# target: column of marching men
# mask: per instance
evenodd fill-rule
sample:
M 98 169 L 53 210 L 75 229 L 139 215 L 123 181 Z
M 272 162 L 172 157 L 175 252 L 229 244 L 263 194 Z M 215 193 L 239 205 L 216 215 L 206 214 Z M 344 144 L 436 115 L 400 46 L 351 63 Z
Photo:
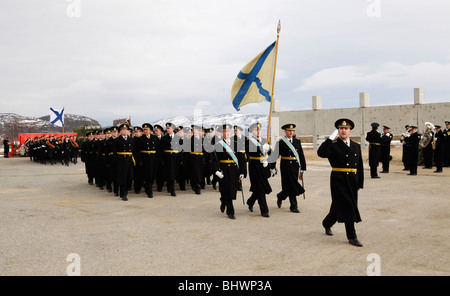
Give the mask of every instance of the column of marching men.
M 154 196 L 153 187 L 160 193 L 165 187 L 169 196 L 177 196 L 177 190 L 186 191 L 186 186 L 190 187 L 194 193 L 199 195 L 208 184 L 220 194 L 220 211 L 232 219 L 236 219 L 233 202 L 237 199 L 237 192 L 241 191 L 243 201 L 252 213 L 257 202 L 262 217 L 270 217 L 266 197 L 272 190 L 269 179 L 278 173 L 276 164 L 280 158 L 281 190 L 277 195 L 277 205 L 280 209 L 284 201 L 289 199 L 289 210 L 294 213 L 300 213 L 297 197 L 305 193 L 305 187 L 300 183 L 307 167 L 300 139 L 295 136 L 295 123 L 282 126 L 285 134 L 272 147 L 261 135 L 261 124 L 255 123 L 248 128 L 248 136 L 244 136 L 242 128 L 226 124 L 208 128 L 195 125 L 184 127 L 166 123 L 165 127 L 146 123 L 132 128 L 126 124 L 88 133 L 81 145 L 71 136 L 57 139 L 53 136 L 30 139 L 27 143 L 31 160 L 42 163 L 77 163 L 78 151 L 85 166 L 89 184 L 112 193 L 124 201 L 128 201 L 128 192 L 133 190 L 137 195 L 143 190 L 150 199 Z M 358 190 L 363 188 L 364 178 L 360 145 L 349 138 L 355 124 L 349 119 L 340 119 L 335 122 L 336 129 L 317 151 L 319 157 L 328 158 L 331 166 L 330 185 L 332 202 L 329 213 L 322 222 L 326 235 L 333 235 L 331 228 L 336 222 L 344 222 L 350 245 L 363 246 L 357 238 L 354 224 L 361 221 L 357 205 Z M 405 168 L 412 176 L 417 174 L 418 147 L 421 143 L 426 168 L 431 168 L 434 159 L 437 172 L 442 172 L 442 167 L 448 167 L 450 160 L 450 122 L 446 121 L 446 129 L 427 123 L 427 129 L 421 136 L 417 132 L 417 127 L 408 125 L 401 138 Z M 368 132 L 366 139 L 369 143 L 369 162 L 371 178 L 379 178 L 377 172 L 378 163 L 382 163 L 382 173 L 389 173 L 390 145 L 393 138 L 389 127 L 383 125 L 383 132 L 378 132 L 379 123 L 372 123 L 372 131 Z M 245 202 L 241 181 L 249 176 L 251 194 Z M 433 153 L 428 152 L 430 146 Z
M 39 137 L 30 138 L 25 142 L 30 160 L 37 163 L 54 165 L 55 164 L 60 164 L 68 166 L 70 163 L 77 164 L 79 151 L 80 146 L 76 136 L 65 136 L 57 137 L 51 134 L 47 135 L 43 135 Z
M 248 128 L 249 136 L 244 136 L 242 127 L 226 124 L 208 128 L 195 125 L 188 127 L 176 126 L 171 123 L 166 123 L 165 127 L 145 123 L 141 126 L 130 127 L 126 124 L 88 133 L 80 148 L 81 159 L 85 166 L 89 184 L 112 193 L 127 202 L 130 190 L 139 195 L 142 191 L 151 199 L 154 195 L 154 189 L 162 193 L 164 186 L 170 196 L 177 196 L 177 191 L 186 191 L 187 185 L 196 194 L 200 195 L 207 185 L 211 185 L 215 191 L 219 187 L 221 205 L 219 209 L 232 219 L 236 219 L 232 202 L 236 199 L 237 191 L 242 191 L 242 181 L 249 176 L 251 196 L 246 201 L 249 210 L 253 212 L 253 207 L 257 202 L 262 217 L 269 217 L 266 195 L 272 192 L 268 179 L 277 174 L 276 161 L 281 155 L 282 192 L 277 194 L 277 204 L 280 208 L 283 201 L 289 197 L 290 210 L 298 214 L 297 196 L 304 193 L 304 189 L 298 182 L 299 173 L 306 171 L 306 164 L 300 140 L 294 137 L 295 125 L 291 124 L 283 126 L 290 141 L 288 145 L 282 140 L 277 142 L 274 149 L 261 136 L 261 125 L 257 122 Z

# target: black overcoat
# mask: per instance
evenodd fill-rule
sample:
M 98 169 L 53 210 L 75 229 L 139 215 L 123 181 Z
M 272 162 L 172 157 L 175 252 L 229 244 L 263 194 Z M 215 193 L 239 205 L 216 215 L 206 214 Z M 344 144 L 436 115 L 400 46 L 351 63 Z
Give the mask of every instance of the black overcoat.
M 302 194 L 305 192 L 304 188 L 300 185 L 299 180 L 299 170 L 306 171 L 306 162 L 300 139 L 293 137 L 293 141 L 292 144 L 296 150 L 299 157 L 301 168 L 300 167 L 297 160 L 293 160 L 292 158 L 295 158 L 295 154 L 284 141 L 285 140 L 281 139 L 276 143 L 275 149 L 273 154 L 276 158 L 281 157 L 280 163 L 280 167 L 282 190 L 286 195 L 291 196 L 297 196 Z M 286 159 L 285 157 L 288 157 L 292 159 Z
M 339 138 L 334 141 L 328 139 L 322 143 L 317 152 L 319 157 L 328 158 L 330 164 L 332 168 L 350 168 L 357 169 L 357 173 L 332 171 L 330 177 L 330 183 L 332 202 L 331 209 L 336 215 L 338 222 L 360 222 L 361 218 L 358 208 L 358 189 L 363 188 L 364 179 L 363 164 L 361 153 L 361 148 L 359 144 L 350 140 L 350 148 Z

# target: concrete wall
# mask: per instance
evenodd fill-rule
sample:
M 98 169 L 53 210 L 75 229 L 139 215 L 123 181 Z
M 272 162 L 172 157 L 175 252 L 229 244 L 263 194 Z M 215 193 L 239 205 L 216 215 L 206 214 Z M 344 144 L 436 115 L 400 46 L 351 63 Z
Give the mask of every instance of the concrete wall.
M 313 136 L 313 148 L 316 149 L 321 142 L 335 130 L 334 123 L 338 118 L 349 118 L 355 123 L 355 127 L 352 132 L 352 137 L 361 137 L 361 144 L 366 147 L 365 139 L 366 133 L 371 130 L 371 123 L 378 122 L 380 125 L 379 131 L 385 125 L 391 128 L 391 133 L 397 136 L 404 132 L 404 126 L 407 124 L 417 126 L 420 134 L 425 130 L 425 122 L 430 122 L 445 127 L 444 121 L 450 120 L 450 103 L 436 103 L 426 104 L 423 89 L 414 89 L 414 104 L 408 105 L 399 105 L 370 107 L 369 93 L 360 93 L 360 108 L 322 109 L 321 104 L 321 99 L 318 95 L 313 97 L 313 110 L 290 111 L 280 112 L 277 107 L 272 114 L 272 142 L 276 141 L 279 137 L 285 135 L 280 126 L 289 123 L 297 124 L 296 131 L 297 136 Z

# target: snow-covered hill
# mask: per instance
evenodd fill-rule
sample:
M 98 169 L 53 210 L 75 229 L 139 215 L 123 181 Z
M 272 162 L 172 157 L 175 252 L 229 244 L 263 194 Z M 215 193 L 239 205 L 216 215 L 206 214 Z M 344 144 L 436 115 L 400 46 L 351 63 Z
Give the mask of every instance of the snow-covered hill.
M 50 121 L 50 116 L 49 115 L 38 118 L 34 117 L 27 117 L 12 113 L 0 113 L 0 138 L 8 137 L 12 138 L 16 138 L 19 133 L 36 133 L 57 132 L 61 132 L 63 128 L 53 125 Z M 69 133 L 73 131 L 73 129 L 80 126 L 91 125 L 99 126 L 100 124 L 95 120 L 85 116 L 70 114 L 64 114 L 64 120 L 65 124 L 64 131 Z
M 193 124 L 200 125 L 206 127 L 214 127 L 215 125 L 226 124 L 237 125 L 241 127 L 246 131 L 251 124 L 258 122 L 262 125 L 262 132 L 267 131 L 268 115 L 241 114 L 217 114 L 213 115 L 204 115 L 200 117 L 188 116 L 177 116 L 179 117 L 161 119 L 154 123 L 164 126 L 168 122 L 169 122 L 177 126 L 190 126 Z

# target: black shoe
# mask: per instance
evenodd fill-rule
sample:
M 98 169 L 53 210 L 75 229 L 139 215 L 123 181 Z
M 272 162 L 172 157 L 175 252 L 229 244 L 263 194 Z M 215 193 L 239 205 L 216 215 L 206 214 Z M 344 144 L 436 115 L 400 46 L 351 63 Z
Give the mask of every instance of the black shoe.
M 270 217 L 268 213 L 265 213 L 261 214 L 262 216 L 267 218 Z
M 291 209 L 291 212 L 298 213 L 300 213 L 300 210 L 297 208 L 293 209 Z
M 228 218 L 232 219 L 236 219 L 235 215 L 234 214 L 230 214 L 229 213 Z
M 382 171 L 379 173 L 388 173 L 388 171 Z
M 410 174 L 406 174 L 409 175 L 414 176 L 418 174 L 416 173 L 408 173 Z
M 279 195 L 281 194 L 279 192 L 277 195 L 277 204 L 278 208 L 281 208 L 282 202 L 282 200 Z
M 438 170 L 434 171 L 434 173 L 441 173 L 443 171 L 441 170 Z
M 225 210 L 225 204 L 222 203 L 220 206 L 220 210 L 223 214 Z
M 177 196 L 174 190 L 173 192 L 172 190 L 171 195 L 172 196 Z
M 147 193 L 148 198 L 153 198 L 153 192 L 149 192 L 151 193 Z
M 377 178 L 381 178 L 378 176 L 373 176 L 370 178 L 376 179 Z
M 331 230 L 331 228 L 327 227 L 325 227 L 325 234 L 329 236 L 333 236 L 333 234 Z
M 216 183 L 212 183 L 212 186 L 214 190 L 217 190 Z
M 122 197 L 123 202 L 124 201 L 127 201 L 128 200 L 126 196 Z
M 249 205 L 247 201 L 248 209 L 251 211 L 249 212 L 253 212 L 253 205 Z
M 361 247 L 363 246 L 361 242 L 356 238 L 354 239 L 349 239 L 349 243 L 352 245 L 356 246 Z

